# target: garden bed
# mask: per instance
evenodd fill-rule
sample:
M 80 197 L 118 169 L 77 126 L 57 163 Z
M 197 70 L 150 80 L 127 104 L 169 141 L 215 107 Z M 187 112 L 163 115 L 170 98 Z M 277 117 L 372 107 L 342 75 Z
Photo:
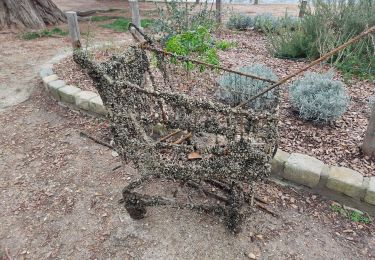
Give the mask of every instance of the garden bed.
M 328 164 L 347 167 L 357 170 L 367 176 L 375 176 L 375 161 L 362 155 L 360 148 L 368 122 L 367 97 L 375 95 L 375 84 L 365 81 L 353 80 L 347 83 L 347 90 L 351 100 L 348 110 L 342 117 L 328 125 L 320 125 L 304 121 L 291 109 L 288 97 L 286 85 L 282 86 L 281 97 L 279 130 L 280 136 L 279 148 L 288 152 L 299 152 L 313 156 Z M 306 61 L 298 60 L 285 60 L 272 57 L 268 53 L 264 35 L 253 31 L 243 33 L 228 32 L 224 31 L 216 37 L 238 42 L 237 46 L 225 51 L 219 51 L 221 65 L 231 68 L 236 68 L 255 63 L 262 63 L 272 68 L 279 78 L 284 76 L 306 65 Z M 61 79 L 84 90 L 96 91 L 91 80 L 79 66 L 70 57 L 55 66 L 55 71 Z M 107 59 L 112 53 L 121 51 L 125 46 L 118 48 L 113 47 L 95 51 L 94 55 L 97 60 Z M 311 69 L 320 72 L 326 72 L 331 68 L 328 64 Z M 192 93 L 197 96 L 203 94 L 197 87 Z M 341 75 L 335 71 L 336 79 L 341 79 Z M 204 83 L 203 76 L 199 83 Z M 181 83 L 181 87 L 185 85 Z

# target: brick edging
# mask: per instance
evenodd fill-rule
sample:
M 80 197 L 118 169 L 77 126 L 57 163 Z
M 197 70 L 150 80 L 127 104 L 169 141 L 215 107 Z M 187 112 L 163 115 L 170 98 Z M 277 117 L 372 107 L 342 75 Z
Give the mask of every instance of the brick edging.
M 289 154 L 279 149 L 272 161 L 271 174 L 274 177 L 284 179 L 294 183 L 308 187 L 319 193 L 330 194 L 335 193 L 342 194 L 362 203 L 366 204 L 375 210 L 375 176 L 371 177 L 365 177 L 360 173 L 354 170 L 344 167 L 330 166 L 315 158 L 310 156 L 298 153 Z M 43 85 L 53 98 L 60 103 L 67 105 L 73 109 L 83 110 L 97 116 L 104 116 L 108 113 L 99 95 L 91 91 L 84 91 L 76 86 L 68 85 L 55 74 L 53 70 L 53 65 L 72 53 L 65 54 L 56 56 L 48 63 L 41 68 L 39 75 L 43 82 Z

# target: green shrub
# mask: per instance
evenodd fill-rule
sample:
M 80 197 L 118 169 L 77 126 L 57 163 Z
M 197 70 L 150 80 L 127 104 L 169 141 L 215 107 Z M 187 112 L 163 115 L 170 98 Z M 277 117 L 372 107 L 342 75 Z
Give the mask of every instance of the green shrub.
M 228 73 L 219 78 L 219 83 L 220 87 L 217 93 L 217 97 L 224 102 L 229 104 L 235 106 L 259 93 L 260 91 L 269 86 L 269 83 L 263 81 L 250 78 L 236 74 L 232 73 Z M 277 76 L 273 73 L 272 69 L 266 66 L 259 64 L 255 64 L 255 65 L 243 67 L 238 70 L 245 73 L 246 73 L 273 80 L 277 81 Z M 266 107 L 274 101 L 275 101 L 276 96 L 274 91 L 269 91 L 268 93 L 260 97 L 248 104 L 248 108 L 249 107 L 256 109 L 262 109 Z
M 158 9 L 159 18 L 156 19 L 153 26 L 154 36 L 158 38 L 163 43 L 171 37 L 178 34 L 182 33 L 186 31 L 196 31 L 200 27 L 204 27 L 210 30 L 216 27 L 217 23 L 216 24 L 215 16 L 216 12 L 211 10 L 208 5 L 207 1 L 203 3 L 197 4 L 188 5 L 175 0 L 165 2 L 165 6 L 166 7 L 162 8 L 156 4 Z
M 306 120 L 311 120 L 319 122 L 327 122 L 336 119 L 342 115 L 347 109 L 349 101 L 349 98 L 346 92 L 344 84 L 341 82 L 333 79 L 333 74 L 329 73 L 324 74 L 312 73 L 306 73 L 304 77 L 295 81 L 289 88 L 289 97 L 292 107 L 298 112 L 300 117 Z
M 219 60 L 214 43 L 214 41 L 210 33 L 207 28 L 203 27 L 198 27 L 197 30 L 191 31 L 186 31 L 182 33 L 173 36 L 166 41 L 166 50 L 175 54 L 184 56 L 188 56 L 193 53 L 197 54 L 199 59 L 211 64 L 217 65 L 219 64 Z M 192 63 L 186 63 L 188 68 L 192 68 Z
M 254 23 L 251 17 L 245 14 L 241 13 L 236 14 L 236 13 L 231 15 L 226 25 L 229 29 L 234 30 L 232 29 L 241 30 L 245 30 L 250 28 L 254 26 Z
M 365 0 L 350 1 L 344 0 L 313 0 L 313 12 L 307 12 L 303 19 L 291 30 L 277 30 L 272 34 L 269 35 L 269 45 L 273 54 L 278 57 L 293 58 L 307 57 L 311 59 L 315 59 L 323 55 L 334 48 L 342 44 L 365 29 L 375 25 L 375 5 L 373 1 Z M 375 72 L 375 44 L 372 36 L 369 36 L 356 43 L 349 46 L 332 57 L 330 60 L 336 67 L 343 71 L 346 78 L 356 76 L 373 80 Z M 304 46 L 302 49 L 300 43 Z
M 254 27 L 255 29 L 260 31 L 267 32 L 273 31 L 278 27 L 279 23 L 278 19 L 271 14 L 269 13 L 264 13 L 266 14 L 262 14 L 255 16 L 254 21 Z
M 225 51 L 233 47 L 236 47 L 238 43 L 234 41 L 220 40 L 215 43 L 215 46 L 219 49 Z
M 307 58 L 308 47 L 310 43 L 305 35 L 302 31 L 292 31 L 287 28 L 284 30 L 282 30 L 282 33 L 276 34 L 270 34 L 268 40 L 269 38 L 269 43 L 270 51 L 275 57 L 288 59 L 293 58 Z
M 283 17 L 276 17 L 269 13 L 264 13 L 266 14 L 261 14 L 254 17 L 254 29 L 267 33 L 274 32 L 278 34 L 280 30 L 293 31 L 299 28 L 301 22 L 299 18 L 291 16 L 286 13 Z

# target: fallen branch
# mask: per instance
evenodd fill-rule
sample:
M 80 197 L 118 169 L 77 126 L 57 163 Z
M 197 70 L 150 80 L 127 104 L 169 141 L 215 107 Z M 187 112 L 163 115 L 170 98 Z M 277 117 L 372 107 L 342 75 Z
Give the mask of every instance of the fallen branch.
M 118 165 L 112 168 L 112 171 L 114 171 L 122 167 L 121 163 L 120 165 Z
M 272 215 L 273 216 L 278 218 L 279 216 L 278 214 L 268 208 L 262 204 L 258 202 L 254 202 L 256 203 L 254 204 L 262 210 Z
M 229 200 L 219 195 L 209 191 L 205 189 L 198 184 L 195 183 L 191 181 L 187 181 L 186 184 L 189 186 L 201 191 L 206 195 L 223 202 L 227 204 L 229 204 Z
M 185 136 L 183 136 L 179 139 L 172 143 L 175 144 L 180 144 L 192 137 L 192 133 L 191 132 L 189 133 Z
M 162 142 L 177 134 L 181 132 L 183 130 L 177 130 L 169 134 L 158 140 L 158 142 Z
M 115 148 L 111 145 L 98 139 L 83 132 L 80 132 L 80 136 L 82 136 L 90 139 L 95 142 L 99 144 L 107 147 L 111 149 L 113 149 Z

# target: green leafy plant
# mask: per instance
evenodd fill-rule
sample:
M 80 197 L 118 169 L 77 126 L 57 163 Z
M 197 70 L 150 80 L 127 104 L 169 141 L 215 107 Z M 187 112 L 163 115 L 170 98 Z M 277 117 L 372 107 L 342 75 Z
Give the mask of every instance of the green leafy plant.
M 270 31 L 268 42 L 272 53 L 277 57 L 290 58 L 300 58 L 306 57 L 310 59 L 315 59 L 323 55 L 332 49 L 344 43 L 367 28 L 375 25 L 375 6 L 372 1 L 364 0 L 353 1 L 341 0 L 312 0 L 313 8 L 305 14 L 304 18 L 299 21 L 296 26 L 286 25 L 291 29 L 287 30 L 278 30 Z M 355 76 L 366 79 L 374 80 L 375 76 L 375 46 L 373 36 L 369 36 L 356 43 L 349 46 L 332 57 L 329 61 L 343 72 L 346 79 Z
M 239 44 L 238 43 L 234 41 L 220 40 L 221 41 L 216 41 L 215 46 L 219 49 L 225 51 L 233 47 L 235 47 Z
M 349 219 L 354 222 L 361 223 L 369 224 L 371 221 L 371 219 L 363 213 L 353 210 L 346 209 L 339 205 L 335 204 L 334 204 L 330 207 L 332 211 L 337 213 Z
M 289 96 L 292 107 L 298 112 L 300 117 L 306 120 L 311 120 L 324 123 L 334 120 L 341 116 L 347 109 L 349 101 L 349 97 L 346 92 L 344 84 L 341 82 L 333 79 L 333 74 L 329 73 L 324 74 L 312 73 L 306 73 L 304 77 L 295 81 L 289 88 Z
M 254 26 L 254 22 L 252 18 L 249 16 L 245 14 L 241 13 L 232 13 L 227 23 L 226 24 L 227 28 L 232 30 L 234 29 L 242 31 L 250 28 Z
M 21 36 L 22 39 L 27 40 L 32 40 L 44 37 L 52 37 L 57 35 L 58 36 L 64 36 L 68 34 L 68 32 L 64 31 L 61 29 L 57 27 L 54 28 L 50 30 L 46 29 L 45 29 L 38 31 L 34 31 L 23 33 Z
M 229 104 L 235 106 L 248 99 L 254 96 L 264 89 L 269 86 L 268 82 L 263 81 L 247 77 L 232 73 L 227 73 L 220 78 L 219 81 L 220 88 L 216 94 L 218 98 L 224 102 Z M 271 68 L 261 64 L 255 64 L 253 65 L 240 68 L 239 71 L 272 80 L 277 81 L 277 76 L 273 72 Z M 257 109 L 261 109 L 265 108 L 276 100 L 276 96 L 274 91 L 269 91 L 268 93 L 256 99 L 247 105 L 250 107 Z
M 175 54 L 183 56 L 188 56 L 194 53 L 197 54 L 200 59 L 210 64 L 219 65 L 219 60 L 213 39 L 210 33 L 207 28 L 203 27 L 199 27 L 194 31 L 186 31 L 180 34 L 175 35 L 170 38 L 166 43 L 166 50 Z M 193 67 L 191 63 L 187 62 L 186 64 L 189 69 Z

